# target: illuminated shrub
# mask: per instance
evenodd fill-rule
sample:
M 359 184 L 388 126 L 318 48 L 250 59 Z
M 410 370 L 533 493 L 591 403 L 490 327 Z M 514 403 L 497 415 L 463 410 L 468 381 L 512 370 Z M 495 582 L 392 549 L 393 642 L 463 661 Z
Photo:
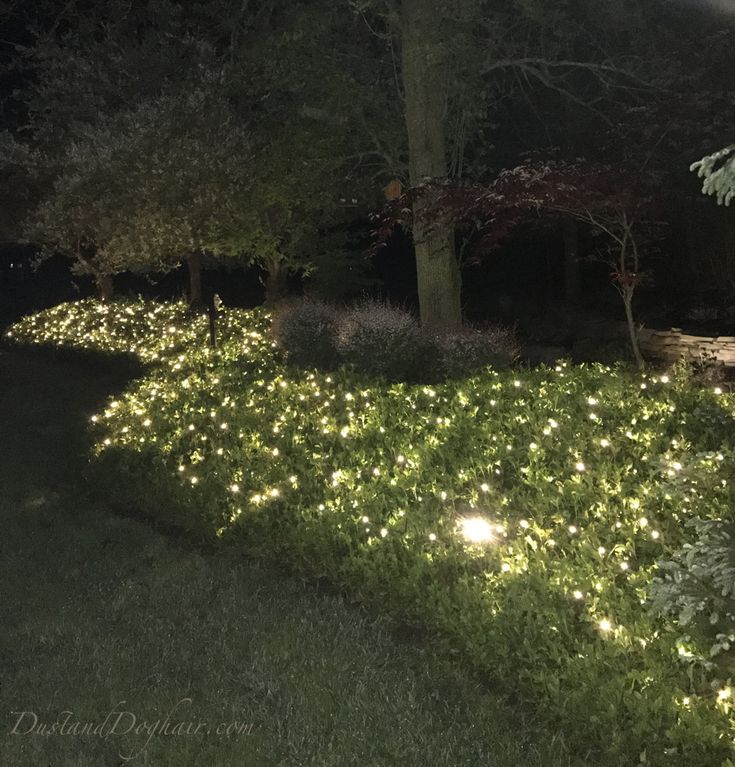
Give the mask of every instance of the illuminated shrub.
M 320 301 L 309 299 L 300 299 L 289 302 L 278 309 L 274 319 L 273 332 L 280 346 L 285 350 L 289 362 L 300 365 L 325 369 L 330 369 L 338 363 L 337 340 L 337 333 L 339 314 L 335 307 Z
M 729 615 L 730 609 L 690 591 L 685 569 L 692 551 L 715 589 L 729 584 L 729 541 L 714 524 L 706 542 L 692 520 L 731 520 L 735 501 L 735 397 L 716 387 L 694 387 L 679 373 L 660 376 L 598 365 L 508 370 L 487 368 L 471 378 L 434 384 L 389 383 L 341 369 L 325 372 L 284 366 L 271 340 L 267 314 L 228 309 L 221 318 L 218 349 L 208 349 L 206 319 L 193 322 L 177 304 L 85 302 L 65 305 L 25 319 L 11 329 L 11 340 L 81 346 L 104 351 L 133 351 L 149 364 L 146 374 L 94 416 L 95 446 L 91 471 L 117 502 L 212 540 L 223 539 L 252 555 L 287 565 L 308 577 L 322 578 L 399 620 L 423 626 L 500 688 L 532 707 L 534 714 L 562 732 L 581 763 L 604 767 L 726 767 L 734 763 L 735 710 L 724 648 L 712 658 L 712 637 L 696 623 Z M 645 601 L 661 561 L 674 562 L 681 576 L 672 576 L 663 616 L 651 611 Z M 694 618 L 682 613 L 692 593 Z
M 361 372 L 395 381 L 408 380 L 420 376 L 428 351 L 426 342 L 419 329 L 418 323 L 412 314 L 405 310 L 384 302 L 364 301 L 344 312 L 338 331 L 338 348 L 341 361 Z

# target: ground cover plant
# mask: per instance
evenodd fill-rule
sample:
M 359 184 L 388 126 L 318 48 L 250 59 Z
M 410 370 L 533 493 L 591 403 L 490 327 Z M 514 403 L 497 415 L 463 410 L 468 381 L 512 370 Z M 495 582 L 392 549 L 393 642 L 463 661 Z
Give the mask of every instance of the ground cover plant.
M 335 593 L 320 592 L 274 568 L 262 567 L 239 551 L 190 545 L 131 516 L 117 513 L 82 478 L 91 439 L 87 428 L 89 416 L 132 378 L 129 368 L 100 355 L 43 353 L 0 349 L 0 430 L 12 438 L 0 441 L 0 580 L 3 585 L 0 642 L 0 763 L 5 767 L 143 765 L 229 767 L 392 767 L 399 762 L 408 766 L 474 767 L 491 763 L 500 767 L 567 767 L 560 741 L 549 734 L 517 733 L 519 710 L 507 707 L 453 661 L 436 657 L 427 643 L 410 643 L 392 635 L 385 619 L 355 608 Z M 134 733 L 127 713 L 111 735 L 114 715 L 100 735 L 72 733 L 75 722 L 100 724 L 111 710 L 130 712 L 146 728 Z M 205 722 L 206 730 L 168 736 L 150 726 L 169 715 L 172 727 L 179 721 Z M 29 711 L 38 714 L 40 726 L 64 720 L 62 710 L 71 712 L 65 735 L 25 734 L 34 722 Z
M 672 558 L 697 532 L 687 521 L 730 518 L 733 506 L 735 399 L 716 388 L 694 388 L 682 370 L 659 376 L 597 365 L 498 371 L 489 368 L 474 377 L 433 386 L 392 384 L 339 369 L 329 373 L 285 366 L 273 341 L 266 313 L 227 310 L 221 318 L 218 349 L 208 348 L 206 318 L 191 319 L 184 306 L 135 302 L 107 304 L 84 300 L 29 317 L 11 329 L 10 340 L 134 353 L 150 364 L 147 373 L 94 417 L 93 475 L 132 505 L 201 536 L 225 541 L 328 581 L 408 622 L 432 629 L 447 646 L 459 651 L 501 689 L 532 704 L 563 730 L 574 751 L 590 764 L 725 765 L 732 756 L 733 718 L 731 684 L 723 665 L 710 662 L 710 646 L 687 626 L 650 609 L 647 596 L 660 561 Z

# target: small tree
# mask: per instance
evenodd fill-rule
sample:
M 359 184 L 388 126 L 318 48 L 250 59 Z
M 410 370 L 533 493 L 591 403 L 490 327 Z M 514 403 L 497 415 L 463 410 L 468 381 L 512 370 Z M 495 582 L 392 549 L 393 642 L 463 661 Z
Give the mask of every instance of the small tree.
M 111 297 L 111 276 L 122 271 L 166 273 L 186 260 L 190 274 L 190 305 L 200 309 L 203 305 L 201 271 L 203 254 L 215 252 L 238 224 L 237 192 L 247 181 L 249 158 L 249 139 L 216 91 L 206 91 L 203 84 L 199 89 L 145 101 L 133 110 L 110 118 L 100 117 L 98 123 L 87 126 L 81 138 L 74 140 L 56 165 L 56 181 L 28 223 L 28 238 L 44 245 L 45 252 L 63 252 L 72 259 L 74 271 L 93 275 L 103 298 Z
M 638 365 L 643 366 L 633 308 L 635 289 L 650 277 L 642 268 L 642 247 L 651 245 L 658 238 L 660 223 L 655 218 L 653 200 L 644 188 L 640 176 L 608 166 L 594 165 L 578 161 L 573 163 L 557 162 L 527 164 L 502 172 L 490 185 L 445 183 L 432 185 L 428 195 L 426 186 L 411 189 L 389 204 L 379 219 L 377 233 L 379 241 L 384 241 L 397 224 L 412 225 L 413 198 L 420 196 L 431 200 L 429 215 L 447 221 L 470 232 L 474 239 L 475 258 L 492 249 L 531 213 L 570 218 L 587 224 L 607 240 L 596 257 L 609 266 L 612 280 L 623 302 L 633 355 Z

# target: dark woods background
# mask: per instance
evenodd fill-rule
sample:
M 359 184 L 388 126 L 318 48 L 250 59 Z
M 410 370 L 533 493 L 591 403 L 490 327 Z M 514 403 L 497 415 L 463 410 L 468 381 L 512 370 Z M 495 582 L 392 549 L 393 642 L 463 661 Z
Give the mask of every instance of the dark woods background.
M 735 110 L 731 81 L 735 58 L 735 14 L 721 13 L 707 4 L 654 0 L 645 4 L 616 0 L 604 3 L 481 2 L 459 3 L 457 13 L 474 14 L 484 23 L 470 28 L 487 37 L 476 49 L 463 38 L 467 29 L 457 26 L 457 65 L 448 88 L 447 124 L 450 174 L 458 180 L 490 182 L 499 171 L 535 158 L 585 159 L 643 169 L 657 190 L 666 234 L 649 262 L 653 280 L 636 294 L 638 317 L 647 324 L 735 334 L 735 215 L 700 194 L 701 182 L 688 169 L 692 161 L 733 141 Z M 407 184 L 405 129 L 399 114 L 402 95 L 393 75 L 398 59 L 389 28 L 393 2 L 316 3 L 267 4 L 268 23 L 255 17 L 242 26 L 250 69 L 267 70 L 268 92 L 282 98 L 266 119 L 288 126 L 290 111 L 314 118 L 303 139 L 305 154 L 323 134 L 330 140 L 340 131 L 339 148 L 351 161 L 328 179 L 299 178 L 288 169 L 280 195 L 296 194 L 314 180 L 325 196 L 314 211 L 309 233 L 288 245 L 304 261 L 289 272 L 287 289 L 341 301 L 367 293 L 415 307 L 416 274 L 410 233 L 398 230 L 384 247 L 374 250 L 372 217 L 385 201 L 383 190 L 393 179 Z M 622 308 L 604 266 L 588 259 L 597 245 L 582 225 L 571 236 L 563 221 L 524 223 L 492 253 L 478 253 L 457 233 L 457 247 L 464 255 L 462 303 L 468 319 L 514 321 L 528 338 L 565 341 L 577 316 L 622 319 Z M 100 46 L 110 32 L 107 17 L 126 12 L 124 4 L 6 3 L 0 6 L 2 26 L 2 128 L 17 141 L 39 142 L 38 114 L 61 109 L 57 103 L 42 104 L 43 58 L 29 52 L 50 40 L 78 51 L 87 34 Z M 50 254 L 38 265 L 39 248 L 24 234 L 24 223 L 45 189 L 23 190 L 23 180 L 7 170 L 3 173 L 0 218 L 0 323 L 7 324 L 26 312 L 95 293 L 91 277 L 71 273 L 67 257 Z M 263 301 L 266 269 L 257 257 L 204 258 L 204 284 L 230 305 L 255 306 Z M 219 50 L 227 2 L 207 4 L 145 3 L 136 11 L 141 37 L 146 37 L 146 13 L 159 20 L 162 5 L 176 8 L 177 23 L 157 33 L 201 36 Z M 174 266 L 164 272 L 122 273 L 116 277 L 116 293 L 175 298 L 187 292 L 186 268 Z M 510 51 L 498 49 L 491 63 L 476 52 L 514 40 L 513 60 L 594 62 L 612 70 L 501 63 Z M 570 250 L 579 254 L 578 267 L 569 275 Z M 50 119 L 58 133 L 62 118 L 59 110 Z M 341 115 L 338 121 L 322 120 L 323 112 Z M 84 111 L 86 94 L 79 93 L 79 111 Z M 516 37 L 513 19 L 525 29 Z M 256 93 L 249 82 L 242 92 Z M 249 241 L 242 249 L 261 247 Z

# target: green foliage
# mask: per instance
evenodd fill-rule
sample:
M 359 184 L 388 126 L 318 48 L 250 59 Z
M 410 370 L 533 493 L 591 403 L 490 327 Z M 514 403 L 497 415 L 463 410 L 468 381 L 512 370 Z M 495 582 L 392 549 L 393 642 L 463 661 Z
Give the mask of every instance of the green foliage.
M 697 170 L 699 177 L 703 178 L 703 184 L 702 193 L 716 197 L 718 204 L 728 206 L 735 197 L 735 145 L 731 145 L 692 164 L 690 170 Z
M 433 386 L 389 384 L 344 370 L 327 373 L 285 367 L 269 336 L 269 318 L 261 312 L 225 311 L 217 350 L 206 348 L 206 319 L 184 320 L 184 307 L 137 302 L 106 305 L 68 304 L 26 319 L 11 329 L 10 340 L 128 351 L 154 362 L 147 374 L 96 415 L 93 469 L 123 503 L 128 500 L 157 519 L 242 546 L 253 555 L 291 564 L 298 572 L 324 578 L 405 621 L 427 627 L 503 689 L 532 704 L 546 720 L 561 728 L 585 763 L 609 767 L 633 764 L 684 767 L 725 764 L 733 755 L 731 734 L 735 721 L 728 676 L 707 663 L 711 645 L 693 635 L 681 654 L 683 628 L 674 617 L 654 614 L 643 605 L 659 564 L 697 538 L 688 521 L 728 519 L 735 502 L 735 454 L 730 446 L 735 419 L 735 400 L 712 389 L 693 388 L 686 377 L 640 374 L 621 367 L 559 365 L 523 371 L 486 370 L 474 377 Z
M 690 522 L 694 532 L 694 540 L 675 552 L 672 558 L 660 563 L 660 572 L 651 585 L 650 596 L 654 607 L 675 616 L 682 627 L 689 626 L 700 642 L 710 642 L 709 657 L 699 659 L 689 653 L 682 643 L 682 654 L 706 664 L 709 659 L 716 659 L 728 677 L 735 669 L 732 652 L 735 639 L 735 545 L 733 538 L 735 527 L 732 521 L 715 520 L 696 518 Z
M 351 12 L 336 13 L 327 2 L 309 11 L 279 3 L 233 10 L 228 3 L 182 5 L 165 0 L 134 5 L 117 1 L 89 9 L 88 15 L 66 7 L 51 29 L 34 28 L 35 44 L 23 50 L 24 65 L 33 72 L 17 95 L 27 112 L 23 149 L 42 169 L 45 183 L 26 228 L 25 237 L 53 252 L 66 252 L 78 272 L 96 275 L 123 271 L 166 272 L 194 253 L 256 264 L 283 281 L 289 273 L 309 274 L 321 231 L 343 218 L 338 199 L 355 196 L 366 184 L 360 157 L 368 154 L 355 140 L 358 119 L 354 97 L 376 85 L 358 56 L 353 67 L 321 55 L 330 37 L 344 39 Z
M 183 546 L 180 540 L 131 517 L 130 507 L 114 514 L 115 497 L 90 493 L 85 478 L 89 437 L 84 419 L 130 379 L 113 361 L 96 354 L 43 355 L 3 350 L 0 360 L 0 422 L 13 439 L 0 441 L 0 506 L 3 523 L 0 571 L 4 597 L 0 602 L 0 704 L 11 730 L 22 709 L 36 710 L 38 700 L 51 702 L 39 712 L 41 722 L 69 709 L 71 729 L 75 720 L 101 722 L 109 707 L 124 698 L 145 729 L 102 728 L 103 737 L 4 737 L 1 761 L 8 767 L 35 767 L 52 764 L 85 767 L 124 763 L 154 765 L 377 767 L 471 767 L 492 762 L 493 767 L 560 767 L 567 764 L 561 739 L 521 726 L 527 712 L 507 706 L 457 665 L 436 657 L 431 648 L 392 637 L 384 617 L 358 609 L 338 594 L 321 593 L 299 578 L 287 578 L 281 568 L 263 568 L 240 551 Z M 193 699 L 177 711 L 213 725 L 233 719 L 250 725 L 242 737 L 220 737 L 200 730 L 185 737 L 167 737 L 149 724 L 168 714 L 183 694 Z
M 349 237 L 344 224 L 339 230 L 330 232 L 317 239 L 309 256 L 310 271 L 304 286 L 305 295 L 318 300 L 340 303 L 346 300 L 353 300 L 379 287 L 380 281 L 373 273 L 371 260 L 364 252 L 364 241 L 360 242 L 357 237 Z

